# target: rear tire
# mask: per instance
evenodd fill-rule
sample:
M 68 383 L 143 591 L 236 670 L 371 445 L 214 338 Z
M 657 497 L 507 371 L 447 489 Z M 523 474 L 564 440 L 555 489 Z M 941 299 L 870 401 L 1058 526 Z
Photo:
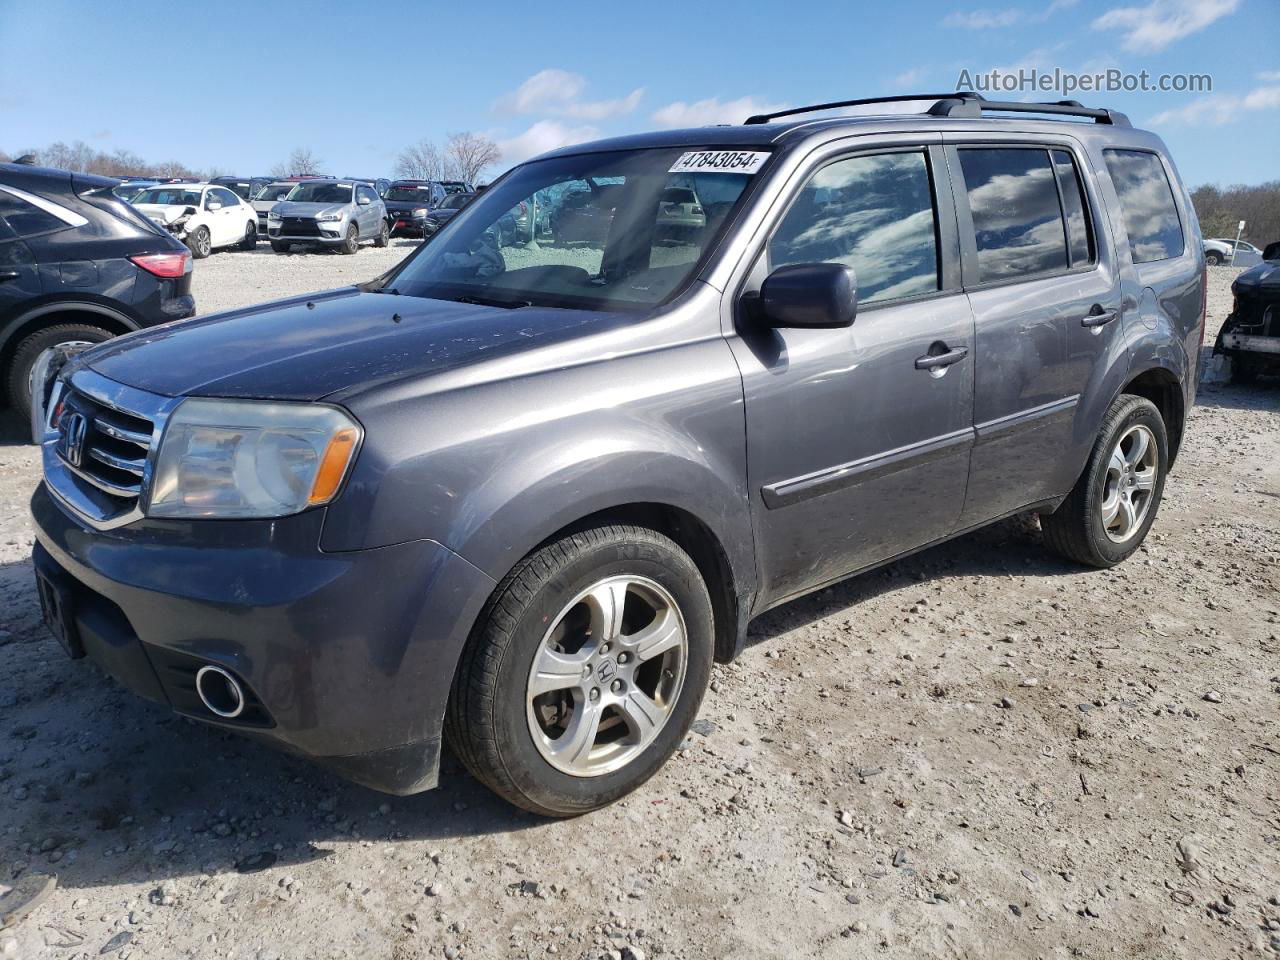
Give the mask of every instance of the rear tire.
M 355 224 L 351 224 L 348 228 L 344 241 L 338 248 L 340 253 L 344 255 L 353 255 L 359 250 L 359 236 L 358 229 Z
M 545 816 L 574 816 L 608 805 L 639 787 L 664 764 L 689 730 L 709 680 L 713 651 L 713 616 L 708 591 L 696 565 L 677 544 L 655 531 L 635 526 L 604 526 L 566 536 L 525 557 L 499 584 L 477 622 L 457 667 L 444 730 L 456 755 L 476 778 L 512 804 Z M 540 694 L 531 686 L 538 678 L 554 680 Z
M 34 332 L 19 342 L 8 368 L 6 379 L 6 391 L 10 406 L 25 419 L 29 419 L 31 410 L 30 395 L 30 376 L 40 354 L 60 344 L 83 343 L 99 343 L 114 337 L 113 333 L 102 328 L 85 324 L 70 323 L 51 326 Z
M 1075 487 L 1054 513 L 1040 516 L 1045 541 L 1055 552 L 1085 565 L 1106 568 L 1119 564 L 1139 548 L 1155 519 L 1161 501 L 1168 463 L 1168 444 L 1164 421 L 1154 404 L 1141 396 L 1121 395 L 1106 414 L 1088 462 Z
M 211 238 L 208 228 L 199 225 L 187 238 L 187 245 L 192 254 L 193 259 L 203 259 L 209 257 L 212 251 Z
M 256 222 L 251 221 L 247 224 L 245 233 L 240 245 L 239 249 L 246 252 L 256 250 L 258 239 Z

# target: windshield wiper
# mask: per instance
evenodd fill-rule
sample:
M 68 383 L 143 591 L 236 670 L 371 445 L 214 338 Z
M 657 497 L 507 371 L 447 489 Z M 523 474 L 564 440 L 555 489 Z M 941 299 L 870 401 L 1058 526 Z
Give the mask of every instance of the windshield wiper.
M 460 295 L 462 296 L 444 298 L 455 302 L 496 307 L 508 309 L 513 309 L 534 306 L 531 300 L 509 300 L 481 297 L 473 295 Z

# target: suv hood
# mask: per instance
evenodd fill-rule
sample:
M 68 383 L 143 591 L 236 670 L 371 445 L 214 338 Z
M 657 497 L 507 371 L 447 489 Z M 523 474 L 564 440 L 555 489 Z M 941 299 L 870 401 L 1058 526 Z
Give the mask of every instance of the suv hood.
M 330 213 L 343 214 L 351 204 L 347 203 L 320 203 L 314 202 L 280 201 L 274 205 L 274 211 L 282 216 L 294 217 L 313 218 L 321 214 Z
M 374 293 L 345 288 L 142 330 L 107 342 L 82 355 L 83 362 L 107 378 L 157 394 L 311 401 L 342 391 L 358 392 L 388 382 L 443 372 L 597 332 L 632 321 L 633 315 L 532 307 L 513 309 Z
M 1238 275 L 1233 284 L 1234 288 L 1257 296 L 1263 294 L 1280 298 L 1280 262 L 1272 261 L 1264 261 Z

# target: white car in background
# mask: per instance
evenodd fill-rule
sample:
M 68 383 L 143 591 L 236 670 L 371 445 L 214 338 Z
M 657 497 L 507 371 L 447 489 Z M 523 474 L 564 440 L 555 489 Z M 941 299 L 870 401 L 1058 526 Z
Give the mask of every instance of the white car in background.
M 1238 267 L 1252 267 L 1262 261 L 1262 252 L 1249 242 L 1215 238 L 1202 240 L 1207 265 L 1232 264 Z M 1233 264 L 1232 257 L 1233 246 L 1235 250 L 1235 258 Z
M 242 250 L 254 250 L 258 237 L 258 216 L 252 206 L 225 187 L 214 184 L 181 182 L 155 185 L 144 190 L 133 200 L 132 205 L 150 219 L 170 232 L 188 246 L 194 259 L 206 258 L 215 249 L 234 246 Z

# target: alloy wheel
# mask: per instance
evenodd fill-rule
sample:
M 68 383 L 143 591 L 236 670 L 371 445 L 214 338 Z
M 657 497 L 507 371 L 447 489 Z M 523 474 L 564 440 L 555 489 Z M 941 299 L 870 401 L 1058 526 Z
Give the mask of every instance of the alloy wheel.
M 1153 501 L 1159 467 L 1158 447 L 1150 429 L 1142 424 L 1135 424 L 1120 435 L 1111 452 L 1103 482 L 1103 494 L 1100 506 L 1104 529 L 1109 539 L 1116 543 L 1124 543 L 1130 540 L 1141 528 Z
M 527 721 L 533 741 L 542 758 L 561 772 L 580 777 L 599 777 L 626 766 L 649 746 L 671 717 L 684 683 L 688 657 L 688 636 L 684 619 L 673 596 L 658 583 L 643 577 L 625 575 L 606 578 L 587 588 L 561 610 L 539 644 L 527 682 Z

